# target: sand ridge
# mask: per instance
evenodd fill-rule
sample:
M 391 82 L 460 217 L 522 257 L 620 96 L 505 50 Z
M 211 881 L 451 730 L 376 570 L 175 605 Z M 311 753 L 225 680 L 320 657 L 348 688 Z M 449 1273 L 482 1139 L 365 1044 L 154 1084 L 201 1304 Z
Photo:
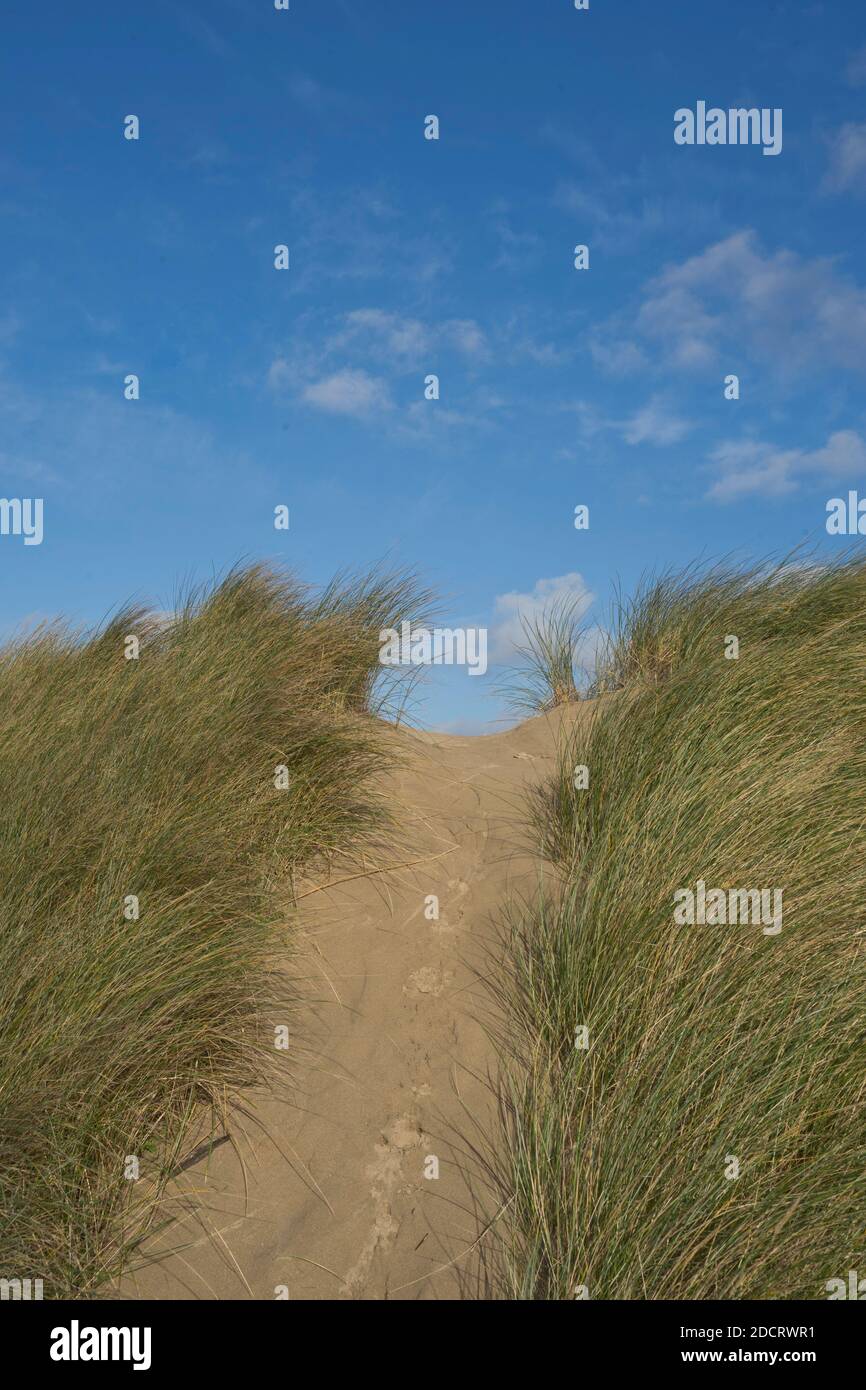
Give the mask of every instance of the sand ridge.
M 476 1244 L 496 1203 L 471 1148 L 492 1124 L 494 1049 L 482 1022 L 491 1005 L 479 978 L 491 922 L 510 891 L 531 891 L 539 868 L 526 822 L 525 789 L 552 770 L 560 717 L 539 716 L 503 733 L 471 738 L 395 728 L 390 734 L 402 764 L 390 781 L 401 844 L 400 867 L 370 876 L 334 872 L 329 886 L 307 885 L 300 901 L 301 952 L 291 968 L 304 974 L 313 1002 L 293 1025 L 292 1098 L 257 1094 L 231 1122 L 232 1138 L 184 1169 L 168 1193 L 173 1224 L 143 1247 L 147 1262 L 123 1277 L 119 1297 L 167 1299 L 420 1299 L 484 1297 Z M 433 917 L 430 896 L 438 897 L 438 918 Z

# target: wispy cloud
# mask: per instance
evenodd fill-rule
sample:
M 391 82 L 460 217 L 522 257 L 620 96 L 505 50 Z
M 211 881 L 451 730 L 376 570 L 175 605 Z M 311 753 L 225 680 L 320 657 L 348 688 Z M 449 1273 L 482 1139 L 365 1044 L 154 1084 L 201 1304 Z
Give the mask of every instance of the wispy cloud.
M 781 497 L 797 490 L 802 481 L 824 479 L 835 482 L 854 477 L 866 477 L 866 443 L 855 430 L 842 430 L 831 434 L 823 447 L 810 451 L 798 449 L 783 449 L 755 440 L 729 441 L 718 446 L 710 456 L 711 464 L 721 474 L 706 495 L 717 502 L 733 502 L 745 496 Z
M 650 358 L 645 349 L 632 338 L 622 337 L 619 326 L 609 325 L 592 338 L 589 345 L 592 357 L 596 364 L 611 375 L 623 377 L 633 375 L 642 371 L 650 365 Z
M 847 123 L 834 133 L 831 145 L 830 166 L 822 185 L 826 191 L 835 192 L 849 191 L 866 194 L 866 124 Z
M 352 311 L 343 316 L 341 326 L 325 341 L 326 352 L 342 352 L 350 350 L 387 361 L 396 368 L 401 369 L 418 366 L 435 352 L 450 348 L 469 358 L 481 358 L 487 355 L 488 349 L 484 332 L 475 320 L 453 319 L 435 323 L 387 311 L 380 308 L 365 308 Z
M 228 58 L 234 54 L 233 47 L 211 23 L 200 15 L 189 9 L 178 7 L 175 11 L 175 20 L 193 39 L 201 47 L 217 57 Z
M 302 399 L 311 406 L 329 413 L 364 419 L 392 408 L 392 403 L 386 382 L 360 369 L 345 369 L 308 385 L 302 390 Z
M 585 137 L 548 122 L 541 131 L 542 141 L 556 148 L 576 169 L 576 175 L 567 174 L 556 181 L 551 200 L 554 207 L 568 213 L 575 222 L 575 241 L 587 240 L 599 246 L 608 255 L 632 251 L 648 239 L 674 228 L 679 236 L 686 229 L 696 234 L 718 224 L 720 213 L 715 197 L 697 196 L 693 187 L 668 183 L 663 193 L 648 161 L 642 160 L 632 169 L 603 156 Z
M 647 443 L 659 446 L 675 444 L 682 440 L 693 428 L 692 423 L 678 415 L 661 396 L 654 396 L 630 418 L 622 422 L 622 431 L 625 442 L 631 445 Z
M 0 344 L 11 343 L 18 335 L 22 326 L 22 320 L 14 310 L 8 309 L 0 317 Z
M 851 55 L 846 70 L 846 79 L 851 86 L 857 87 L 866 85 L 866 45 Z
M 598 241 L 608 251 L 617 251 L 631 248 L 643 237 L 661 231 L 669 218 L 663 202 L 658 196 L 641 195 L 632 206 L 622 194 L 615 198 L 611 194 L 565 179 L 556 186 L 553 197 L 554 206 L 568 211 L 579 222 L 579 232 L 594 242 Z
M 344 96 L 334 89 L 328 87 L 304 72 L 296 71 L 290 76 L 288 83 L 289 91 L 296 103 L 310 113 L 319 116 L 340 109 L 344 104 Z
M 544 241 L 536 231 L 515 228 L 512 210 L 508 202 L 503 199 L 498 199 L 491 209 L 494 230 L 499 242 L 499 251 L 494 264 L 494 269 L 511 272 L 529 269 L 538 264 L 544 250 Z
M 524 623 L 533 623 L 557 606 L 566 604 L 572 606 L 575 618 L 580 619 L 590 608 L 595 598 L 581 575 L 575 571 L 560 576 L 539 579 L 528 593 L 514 591 L 496 596 L 494 603 L 494 621 L 490 637 L 490 661 L 496 664 L 507 663 L 514 660 L 518 648 L 526 643 Z
M 292 241 L 293 261 L 293 287 L 295 291 L 321 294 L 324 281 L 380 280 L 392 284 L 396 279 L 412 283 L 420 291 L 426 290 L 454 268 L 454 237 L 446 227 L 431 225 L 419 231 L 417 218 L 403 210 L 380 189 L 368 187 L 341 190 L 339 196 L 328 197 L 310 187 L 304 187 L 291 199 L 291 217 L 297 232 Z
M 117 387 L 109 393 L 88 389 L 69 390 L 52 397 L 0 380 L 0 436 L 5 442 L 0 464 L 7 488 L 14 489 L 16 477 L 36 479 L 52 486 L 79 505 L 96 495 L 102 506 L 110 496 L 127 495 L 131 487 L 161 486 L 164 477 L 175 481 L 181 467 L 185 484 L 193 487 L 235 476 L 241 468 L 250 479 L 259 472 L 247 456 L 222 440 L 211 426 L 168 406 L 124 401 Z
M 443 425 L 476 423 L 471 416 L 441 402 L 420 399 L 426 375 L 442 371 L 442 361 L 452 352 L 472 363 L 484 363 L 488 356 L 487 339 L 478 323 L 467 318 L 451 318 L 442 322 L 425 321 L 382 309 L 355 309 L 326 324 L 310 320 L 303 335 L 297 334 L 291 350 L 276 354 L 267 370 L 267 386 L 276 393 L 292 395 L 317 409 L 365 420 L 396 410 L 388 378 L 409 378 L 410 402 L 390 424 L 414 435 L 427 434 Z
M 628 444 L 634 446 L 644 444 L 663 446 L 676 444 L 686 437 L 695 427 L 693 422 L 682 417 L 663 395 L 656 394 L 629 416 L 622 418 L 605 417 L 591 402 L 580 400 L 564 407 L 578 414 L 581 434 L 586 439 L 603 432 L 615 432 Z
M 716 243 L 682 263 L 668 267 L 648 283 L 637 308 L 610 319 L 597 334 L 593 350 L 597 361 L 618 371 L 645 370 L 649 360 L 666 370 L 704 371 L 734 357 L 760 358 L 769 369 L 789 375 L 810 367 L 840 366 L 858 372 L 866 369 L 866 291 L 841 272 L 832 258 L 819 257 L 808 259 L 792 251 L 765 252 L 753 231 L 744 230 Z
M 500 409 L 503 402 L 477 383 L 467 386 L 465 370 L 457 375 L 461 405 L 445 387 L 442 394 L 450 399 L 425 400 L 422 395 L 427 375 L 446 373 L 449 353 L 481 367 L 490 358 L 487 337 L 478 322 L 468 319 L 447 319 L 437 323 L 374 307 L 349 311 L 332 322 L 303 321 L 295 340 L 273 358 L 267 372 L 267 386 L 278 395 L 288 394 L 315 409 L 368 421 L 385 416 L 388 429 L 417 442 L 458 424 L 483 428 L 487 412 Z M 399 385 L 404 387 L 402 406 L 395 399 Z

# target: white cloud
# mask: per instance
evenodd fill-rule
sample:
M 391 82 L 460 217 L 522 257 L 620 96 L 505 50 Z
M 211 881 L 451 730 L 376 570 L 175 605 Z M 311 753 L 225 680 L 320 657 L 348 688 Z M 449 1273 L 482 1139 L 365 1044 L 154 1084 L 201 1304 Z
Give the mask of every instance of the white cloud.
M 431 335 L 429 328 L 419 320 L 402 316 L 376 308 L 354 310 L 345 315 L 343 329 L 334 336 L 328 344 L 329 350 L 342 350 L 350 346 L 358 346 L 362 340 L 367 350 L 375 345 L 380 355 L 402 362 L 416 362 L 422 354 L 430 349 Z
M 581 437 L 591 439 L 602 431 L 616 432 L 628 444 L 633 446 L 646 443 L 656 446 L 673 445 L 682 439 L 695 428 L 692 422 L 677 415 L 662 395 L 656 394 L 631 416 L 625 419 L 608 418 L 600 414 L 594 405 L 584 400 L 579 400 L 564 407 L 578 414 Z
M 730 442 L 719 445 L 710 456 L 713 465 L 719 469 L 722 475 L 709 489 L 707 496 L 719 502 L 731 502 L 748 495 L 780 496 L 795 490 L 797 485 L 790 476 L 791 467 L 797 452 L 778 450 L 771 446 L 752 441 Z
M 407 405 L 398 418 L 390 420 L 391 428 L 397 439 L 416 444 L 428 442 L 453 429 L 484 428 L 485 422 L 480 415 L 447 408 L 440 402 L 433 405 L 428 401 L 418 400 Z
M 287 351 L 272 358 L 265 380 L 274 393 L 285 395 L 322 411 L 363 420 L 374 418 L 394 437 L 417 444 L 443 435 L 454 428 L 479 429 L 490 428 L 489 415 L 499 413 L 505 403 L 500 395 L 477 384 L 469 389 L 464 375 L 456 377 L 463 389 L 455 389 L 453 376 L 442 400 L 432 402 L 423 398 L 426 374 L 443 371 L 439 355 L 446 344 L 473 362 L 487 355 L 487 339 L 475 320 L 453 319 L 435 325 L 377 308 L 364 308 L 343 315 L 332 332 L 302 322 Z
M 514 660 L 517 647 L 525 644 L 526 639 L 522 619 L 530 622 L 541 617 L 552 608 L 564 604 L 574 605 L 575 618 L 582 617 L 596 598 L 578 572 L 573 572 L 557 577 L 539 579 L 529 593 L 511 592 L 497 596 L 494 603 L 494 622 L 490 636 L 490 662 L 505 663 Z
M 475 320 L 454 319 L 435 324 L 370 306 L 343 314 L 332 329 L 303 324 L 287 351 L 274 357 L 267 371 L 267 384 L 271 391 L 292 394 L 310 406 L 332 413 L 362 418 L 391 411 L 390 427 L 404 429 L 413 435 L 428 435 L 442 426 L 480 423 L 475 415 L 486 406 L 483 399 L 477 395 L 471 414 L 418 400 L 427 372 L 440 372 L 439 354 L 448 347 L 471 361 L 487 358 L 487 339 Z M 412 375 L 411 393 L 413 401 L 398 417 L 389 379 Z
M 758 441 L 728 441 L 717 447 L 710 456 L 712 465 L 722 474 L 708 491 L 707 497 L 720 502 L 730 502 L 749 495 L 776 497 L 791 493 L 799 487 L 801 479 L 808 479 L 809 475 L 835 482 L 854 477 L 866 477 L 866 443 L 855 430 L 843 430 L 832 433 L 823 447 L 810 451 L 795 449 L 784 450 Z
M 330 342 L 329 349 L 342 349 L 353 346 L 391 360 L 398 365 L 415 364 L 441 346 L 450 346 L 467 357 L 484 356 L 487 350 L 486 337 L 475 320 L 453 319 L 437 324 L 427 323 L 377 308 L 354 310 L 344 316 L 344 328 Z
M 302 397 L 308 404 L 327 412 L 367 419 L 373 413 L 392 408 L 386 383 L 362 370 L 345 369 L 304 387 Z
M 476 322 L 472 320 L 450 320 L 444 326 L 444 333 L 447 339 L 451 341 L 458 350 L 468 357 L 486 355 L 487 345 L 485 335 Z
M 622 423 L 623 438 L 630 445 L 645 443 L 661 446 L 675 444 L 685 437 L 693 429 L 692 423 L 676 415 L 660 396 L 653 396 L 647 404 L 640 409 L 628 420 Z
M 835 132 L 831 149 L 830 168 L 824 180 L 824 188 L 830 191 L 839 192 L 849 190 L 866 192 L 866 124 L 847 123 Z
M 866 367 L 866 291 L 842 275 L 831 258 L 806 259 L 791 251 L 764 252 L 752 230 L 732 235 L 682 263 L 668 267 L 647 284 L 644 297 L 635 312 L 609 320 L 592 348 L 597 361 L 621 370 L 643 366 L 647 354 L 666 368 L 705 370 L 731 360 L 731 354 L 763 355 L 768 365 L 784 372 L 835 365 L 861 371 Z
M 597 336 L 590 343 L 590 352 L 597 364 L 614 376 L 625 376 L 634 374 L 648 367 L 649 359 L 643 348 L 633 340 L 614 337 Z

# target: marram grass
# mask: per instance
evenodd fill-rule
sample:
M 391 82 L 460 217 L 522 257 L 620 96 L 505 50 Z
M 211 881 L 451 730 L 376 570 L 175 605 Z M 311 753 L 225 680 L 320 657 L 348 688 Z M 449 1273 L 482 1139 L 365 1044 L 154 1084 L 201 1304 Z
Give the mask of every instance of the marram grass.
M 257 1024 L 270 993 L 275 950 L 286 951 L 286 888 L 299 864 L 349 848 L 382 824 L 383 812 L 370 782 L 385 760 L 376 721 L 369 714 L 378 669 L 378 631 L 426 603 L 409 576 L 340 581 L 315 600 L 290 579 L 252 567 L 183 599 L 167 621 L 129 608 L 89 638 L 53 626 L 0 650 L 0 1055 L 0 1278 L 43 1278 L 45 1298 L 87 1296 L 120 1271 L 129 1242 L 153 1209 L 136 1210 L 138 1190 L 157 1200 L 165 1171 L 182 1156 L 191 1120 L 207 1106 L 220 1113 L 233 1087 L 262 1078 L 274 1054 L 273 1037 L 259 1036 Z M 130 1156 L 139 1159 L 141 1185 L 126 1178 Z M 141 641 L 138 659 L 125 659 L 131 634 Z
M 528 1299 L 826 1299 L 826 1282 L 866 1266 L 863 1178 L 866 1165 L 866 562 L 851 558 L 824 569 L 786 566 L 744 575 L 718 570 L 650 583 L 623 613 L 597 674 L 596 691 L 614 691 L 563 739 L 557 773 L 538 795 L 534 809 L 541 845 L 562 871 L 562 887 L 506 914 L 500 975 L 509 1015 L 496 1172 L 503 1200 L 494 1263 L 502 1297 Z M 782 889 L 782 931 L 767 935 L 758 924 L 676 925 L 673 895 L 699 882 L 723 889 Z M 731 636 L 739 639 L 739 657 L 726 658 Z

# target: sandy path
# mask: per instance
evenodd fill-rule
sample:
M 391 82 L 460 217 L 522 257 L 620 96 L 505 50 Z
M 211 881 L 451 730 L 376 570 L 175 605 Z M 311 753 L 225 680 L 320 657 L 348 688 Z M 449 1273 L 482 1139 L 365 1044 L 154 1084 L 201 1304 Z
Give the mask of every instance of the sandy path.
M 537 872 L 525 823 L 522 789 L 552 768 L 556 721 L 538 717 L 502 734 L 473 738 L 394 730 L 404 765 L 392 780 L 404 860 L 423 861 L 385 875 L 360 878 L 307 895 L 301 903 L 302 953 L 293 968 L 309 977 L 308 991 L 318 1000 L 291 1024 L 292 1104 L 269 1095 L 256 1097 L 231 1126 L 233 1139 L 185 1170 L 173 1186 L 175 1223 L 148 1246 L 148 1256 L 174 1250 L 124 1279 L 120 1296 L 152 1298 L 274 1298 L 282 1285 L 291 1299 L 459 1298 L 485 1296 L 475 1283 L 478 1261 L 470 1249 L 480 1233 L 478 1164 L 470 1184 L 466 1146 L 490 1120 L 491 1095 L 485 1079 L 496 1063 L 480 1018 L 490 1005 L 474 971 L 483 961 L 480 944 L 509 889 L 528 889 Z M 424 912 L 428 894 L 439 897 L 438 921 Z

